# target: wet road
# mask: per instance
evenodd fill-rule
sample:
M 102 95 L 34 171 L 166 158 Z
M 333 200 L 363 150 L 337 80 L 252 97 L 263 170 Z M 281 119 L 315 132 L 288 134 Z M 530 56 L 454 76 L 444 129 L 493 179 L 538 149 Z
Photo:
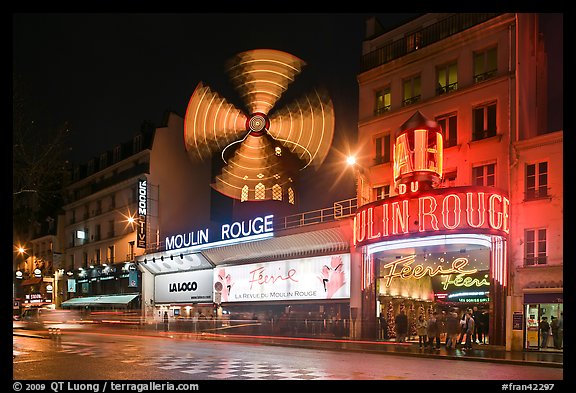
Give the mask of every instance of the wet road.
M 251 380 L 449 380 L 558 381 L 563 379 L 563 369 L 557 368 L 426 358 L 405 357 L 392 355 L 271 346 L 265 345 L 177 338 L 142 336 L 96 331 L 68 332 L 57 339 L 45 339 L 14 336 L 13 379 L 18 380 Z

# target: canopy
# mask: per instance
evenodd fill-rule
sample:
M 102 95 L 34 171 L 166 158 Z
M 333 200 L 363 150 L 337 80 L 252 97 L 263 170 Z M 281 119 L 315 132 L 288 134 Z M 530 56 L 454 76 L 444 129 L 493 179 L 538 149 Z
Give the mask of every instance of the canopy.
M 62 307 L 87 306 L 101 306 L 126 305 L 136 298 L 139 294 L 123 294 L 121 295 L 103 295 L 87 297 L 81 297 L 70 299 L 66 301 L 61 304 Z

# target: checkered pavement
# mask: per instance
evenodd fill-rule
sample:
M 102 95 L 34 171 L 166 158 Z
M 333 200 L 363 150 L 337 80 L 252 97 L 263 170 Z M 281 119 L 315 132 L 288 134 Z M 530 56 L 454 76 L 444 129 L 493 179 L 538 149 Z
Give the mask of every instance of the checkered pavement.
M 175 358 L 170 355 L 161 355 L 144 359 L 132 356 L 126 356 L 128 352 L 136 351 L 136 348 L 125 347 L 113 355 L 118 361 L 127 364 L 136 364 L 140 366 L 153 367 L 163 370 L 176 371 L 188 375 L 190 379 L 235 380 L 331 380 L 352 379 L 348 376 L 336 375 L 319 368 L 307 368 L 289 367 L 285 365 L 261 361 L 249 361 L 237 358 L 228 359 L 213 357 L 201 357 L 191 354 L 187 354 Z M 68 343 L 61 346 L 60 351 L 81 356 L 104 357 L 110 359 L 111 354 L 103 351 L 95 346 L 78 343 Z M 355 375 L 354 379 L 372 379 L 365 376 Z

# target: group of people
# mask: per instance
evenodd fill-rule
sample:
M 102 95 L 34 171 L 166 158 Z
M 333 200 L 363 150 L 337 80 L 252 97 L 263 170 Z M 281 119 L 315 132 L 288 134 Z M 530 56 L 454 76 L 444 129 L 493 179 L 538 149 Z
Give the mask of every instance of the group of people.
M 426 319 L 424 315 L 420 315 L 416 323 L 416 330 L 419 342 L 420 349 L 439 350 L 441 346 L 441 336 L 445 333 L 445 347 L 449 349 L 461 347 L 464 340 L 463 350 L 469 350 L 473 349 L 472 343 L 481 344 L 485 343 L 486 336 L 485 332 L 487 327 L 483 325 L 487 322 L 480 315 L 484 316 L 474 306 L 474 309 L 467 309 L 460 318 L 456 311 L 448 312 L 444 311 L 440 312 L 435 311 Z M 404 336 L 397 334 L 397 341 L 399 336 L 404 340 Z M 401 311 L 399 315 L 403 315 Z
M 563 333 L 563 312 L 560 313 L 560 318 L 556 318 L 555 316 L 551 316 L 551 322 L 549 323 L 546 316 L 542 317 L 539 323 L 540 337 L 540 348 L 548 348 L 548 339 L 551 332 L 553 340 L 553 347 L 556 349 L 562 349 Z

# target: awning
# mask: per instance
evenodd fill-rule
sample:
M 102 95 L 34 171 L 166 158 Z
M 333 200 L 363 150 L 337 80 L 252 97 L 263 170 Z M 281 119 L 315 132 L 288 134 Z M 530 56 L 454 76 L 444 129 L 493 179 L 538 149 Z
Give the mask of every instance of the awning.
M 126 305 L 135 299 L 139 294 L 123 294 L 121 295 L 104 295 L 88 297 L 82 297 L 74 298 L 61 303 L 61 307 L 72 307 L 95 306 L 113 306 Z

